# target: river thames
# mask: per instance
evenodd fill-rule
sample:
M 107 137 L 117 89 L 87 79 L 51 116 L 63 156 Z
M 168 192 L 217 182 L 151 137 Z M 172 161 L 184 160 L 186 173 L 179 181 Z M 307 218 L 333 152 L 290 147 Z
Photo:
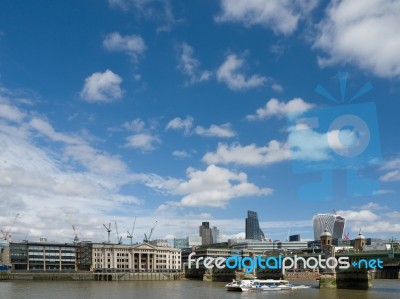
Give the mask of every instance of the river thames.
M 255 292 L 248 293 L 228 292 L 224 287 L 225 283 L 214 282 L 210 283 L 199 281 L 134 281 L 112 282 L 78 281 L 0 281 L 0 299 L 10 298 L 15 299 L 25 298 L 34 299 L 38 298 L 43 299 L 60 299 L 83 298 L 87 299 L 92 298 L 100 299 L 119 298 L 146 298 L 169 299 L 184 299 L 188 298 L 193 299 L 224 298 L 285 298 L 308 299 L 320 298 L 329 299 L 339 298 L 342 299 L 359 299 L 363 298 L 374 299 L 400 298 L 400 280 L 373 280 L 373 288 L 367 291 L 351 290 L 321 290 L 315 287 L 309 289 L 275 292 L 265 292 L 261 293 Z M 305 284 L 317 286 L 317 282 L 303 281 L 294 281 L 293 284 Z

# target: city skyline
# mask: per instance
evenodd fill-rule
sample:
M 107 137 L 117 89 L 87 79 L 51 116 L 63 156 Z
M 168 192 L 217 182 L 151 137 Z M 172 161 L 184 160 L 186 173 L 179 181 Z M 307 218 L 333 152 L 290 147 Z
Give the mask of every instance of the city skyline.
M 312 215 L 334 211 L 346 218 L 346 231 L 352 239 L 361 228 L 365 237 L 400 238 L 400 224 L 400 140 L 393 135 L 399 126 L 400 39 L 396 28 L 400 27 L 399 4 L 389 0 L 353 2 L 346 0 L 323 3 L 314 0 L 303 4 L 284 1 L 219 0 L 205 4 L 200 0 L 194 0 L 189 3 L 172 0 L 132 0 L 66 1 L 61 5 L 49 0 L 39 2 L 3 1 L 0 5 L 0 229 L 11 234 L 17 240 L 46 238 L 55 241 L 70 242 L 77 234 L 81 240 L 106 241 L 108 236 L 103 224 L 118 223 L 119 233 L 127 243 L 126 231 L 131 231 L 136 217 L 132 241 L 140 241 L 154 226 L 153 238 L 166 239 L 197 234 L 199 223 L 208 222 L 220 230 L 222 239 L 245 237 L 244 211 L 257 210 L 260 227 L 269 239 L 284 240 L 288 234 L 300 234 L 303 239 L 313 239 Z M 352 126 L 340 126 L 349 114 L 354 116 Z M 113 226 L 110 238 L 116 243 L 117 235 Z

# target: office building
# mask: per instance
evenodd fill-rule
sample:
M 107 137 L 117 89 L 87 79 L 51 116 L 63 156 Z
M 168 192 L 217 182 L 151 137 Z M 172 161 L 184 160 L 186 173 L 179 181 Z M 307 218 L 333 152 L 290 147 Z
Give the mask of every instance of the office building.
M 201 246 L 202 244 L 202 237 L 200 236 L 189 236 L 188 239 L 188 245 L 189 247 L 196 246 Z
M 248 211 L 248 216 L 246 219 L 246 225 L 245 229 L 246 235 L 246 239 L 261 240 L 265 240 L 265 236 L 259 225 L 258 217 L 257 212 L 252 211 Z
M 331 233 L 333 239 L 342 239 L 344 231 L 345 225 L 345 218 L 339 215 L 333 214 L 318 214 L 313 217 L 314 240 L 319 240 L 321 235 L 327 229 L 329 233 Z
M 221 242 L 220 233 L 216 226 L 213 226 L 212 229 L 212 242 L 213 244 Z
M 294 235 L 290 235 L 289 238 L 289 242 L 297 242 L 301 241 L 300 235 L 298 234 Z
M 202 224 L 199 228 L 199 236 L 203 237 L 202 238 L 202 245 L 208 245 L 213 243 L 212 236 L 212 230 L 209 225 L 209 222 L 202 222 Z
M 180 249 L 187 248 L 189 246 L 189 242 L 188 237 L 186 238 L 174 238 L 174 248 Z

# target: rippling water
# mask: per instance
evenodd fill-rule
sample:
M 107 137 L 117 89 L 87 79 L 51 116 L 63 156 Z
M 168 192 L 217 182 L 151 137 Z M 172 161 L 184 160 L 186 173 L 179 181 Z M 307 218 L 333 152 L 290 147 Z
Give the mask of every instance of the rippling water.
M 400 298 L 400 280 L 373 280 L 373 288 L 367 291 L 347 290 L 322 290 L 315 288 L 290 291 L 256 293 L 257 292 L 246 293 L 227 292 L 224 287 L 225 283 L 208 283 L 200 281 L 146 281 L 98 282 L 90 281 L 64 282 L 20 281 L 4 281 L 0 282 L 0 298 L 25 299 L 49 299 L 94 298 L 98 299 L 119 298 L 146 298 L 169 299 L 232 298 L 285 298 L 308 299 L 320 298 L 329 299 L 337 298 L 344 299 L 348 298 L 351 299 L 379 299 Z M 294 281 L 293 284 L 312 284 L 316 286 L 316 282 L 304 281 Z

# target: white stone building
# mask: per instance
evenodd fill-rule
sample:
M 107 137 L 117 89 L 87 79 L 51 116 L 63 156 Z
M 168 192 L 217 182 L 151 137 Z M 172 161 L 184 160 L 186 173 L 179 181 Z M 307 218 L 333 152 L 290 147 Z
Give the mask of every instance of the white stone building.
M 157 247 L 147 243 L 135 245 L 113 244 L 101 243 L 103 244 L 93 244 L 92 263 L 93 271 L 109 271 L 144 272 L 181 272 L 181 250 L 179 249 L 167 247 Z

